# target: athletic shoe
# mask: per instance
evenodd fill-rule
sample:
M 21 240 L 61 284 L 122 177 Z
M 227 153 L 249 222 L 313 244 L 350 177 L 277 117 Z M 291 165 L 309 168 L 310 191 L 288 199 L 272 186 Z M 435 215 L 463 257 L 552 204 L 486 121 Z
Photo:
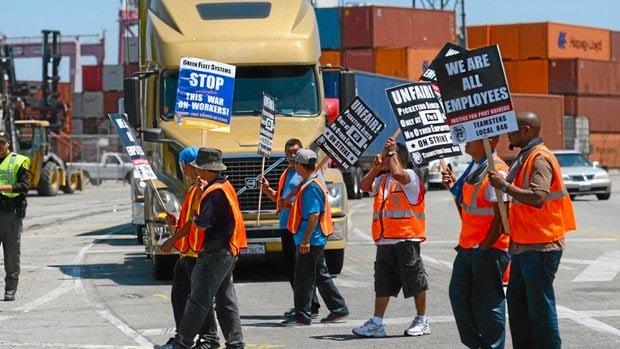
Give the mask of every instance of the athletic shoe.
M 296 314 L 296 312 L 294 308 L 289 309 L 291 310 L 285 312 L 284 315 L 285 319 L 286 318 L 294 317 Z M 311 314 L 312 319 L 314 319 L 318 318 L 319 312 L 318 310 L 313 310 Z
M 430 335 L 431 333 L 431 329 L 430 327 L 427 319 L 423 320 L 421 320 L 419 316 L 416 316 L 411 325 L 404 331 L 404 335 L 409 336 L 415 336 Z
M 344 311 L 346 312 L 330 312 L 327 317 L 321 319 L 320 322 L 323 323 L 332 323 L 345 318 L 349 315 L 349 311 Z
M 290 317 L 281 322 L 280 323 L 281 326 L 307 326 L 311 325 L 311 321 L 303 321 L 299 320 L 296 316 L 292 316 L 294 317 Z
M 376 338 L 380 337 L 384 337 L 387 335 L 385 329 L 383 325 L 378 326 L 370 319 L 360 327 L 353 328 L 352 332 L 358 336 L 367 337 L 372 337 Z

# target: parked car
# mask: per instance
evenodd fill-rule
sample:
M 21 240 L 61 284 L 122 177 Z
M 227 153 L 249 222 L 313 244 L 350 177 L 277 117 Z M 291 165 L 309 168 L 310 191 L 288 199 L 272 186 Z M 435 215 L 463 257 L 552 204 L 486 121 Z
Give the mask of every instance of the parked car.
M 461 146 L 462 155 L 446 158 L 443 160 L 447 163 L 445 164 L 450 166 L 455 178 L 459 178 L 467 168 L 472 159 L 470 155 L 465 152 L 463 143 Z M 429 188 L 438 189 L 444 188 L 442 181 L 442 177 L 441 173 L 442 169 L 440 164 L 440 160 L 433 160 L 428 163 L 428 180 Z
M 597 162 L 591 164 L 588 160 L 582 153 L 572 150 L 555 150 L 554 153 L 559 162 L 565 186 L 572 200 L 577 196 L 584 195 L 595 195 L 600 200 L 609 200 L 611 192 L 611 183 L 607 171 L 599 166 Z
M 82 169 L 85 178 L 89 180 L 92 185 L 99 185 L 104 180 L 123 180 L 129 183 L 132 179 L 132 173 L 134 167 L 130 157 L 126 154 L 113 152 L 104 152 L 100 162 L 75 162 L 67 163 L 68 169 L 73 170 Z

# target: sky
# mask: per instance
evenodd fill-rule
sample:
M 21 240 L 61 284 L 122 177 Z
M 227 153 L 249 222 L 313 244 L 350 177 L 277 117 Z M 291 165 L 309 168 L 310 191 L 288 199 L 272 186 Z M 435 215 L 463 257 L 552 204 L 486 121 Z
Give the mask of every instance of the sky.
M 60 30 L 62 35 L 86 35 L 105 36 L 106 44 L 106 57 L 105 64 L 118 64 L 118 12 L 121 6 L 121 0 L 0 0 L 2 11 L 2 19 L 0 23 L 0 36 L 12 37 L 41 37 L 41 29 Z M 597 27 L 620 31 L 620 0 L 613 0 L 465 0 L 466 25 L 551 21 Z M 16 72 L 18 80 L 41 80 L 41 58 L 16 60 Z M 326 6 L 352 2 L 368 4 L 410 7 L 415 0 L 370 0 L 366 1 L 336 0 L 314 0 L 320 6 Z M 60 66 L 61 81 L 68 81 L 68 59 L 63 59 Z M 440 3 L 440 0 L 416 0 L 416 7 L 429 9 L 428 2 Z M 84 57 L 81 64 L 95 64 L 94 59 Z M 449 0 L 453 7 L 456 0 Z

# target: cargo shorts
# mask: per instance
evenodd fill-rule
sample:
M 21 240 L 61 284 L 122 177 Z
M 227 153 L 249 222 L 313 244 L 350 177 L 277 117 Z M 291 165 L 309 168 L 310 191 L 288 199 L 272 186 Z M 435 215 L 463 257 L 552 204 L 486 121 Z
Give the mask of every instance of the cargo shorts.
M 406 241 L 391 245 L 377 245 L 376 258 L 374 268 L 374 285 L 376 297 L 396 297 L 402 287 L 404 297 L 409 298 L 416 295 L 421 292 L 428 290 L 427 276 L 424 267 L 420 252 L 420 242 L 416 241 Z

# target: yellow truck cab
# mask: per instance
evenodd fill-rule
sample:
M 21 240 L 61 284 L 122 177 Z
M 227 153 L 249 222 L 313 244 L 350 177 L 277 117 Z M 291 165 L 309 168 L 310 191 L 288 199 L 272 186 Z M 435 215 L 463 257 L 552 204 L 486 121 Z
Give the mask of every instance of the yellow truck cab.
M 222 150 L 227 167 L 226 174 L 237 191 L 247 230 L 249 247 L 240 258 L 259 257 L 281 252 L 280 233 L 275 203 L 263 194 L 260 221 L 257 225 L 259 190 L 256 180 L 261 173 L 262 156 L 257 155 L 263 91 L 277 98 L 275 132 L 272 152 L 265 164 L 266 176 L 272 187 L 277 186 L 279 176 L 288 165 L 284 158 L 284 144 L 290 138 L 299 138 L 308 148 L 326 126 L 322 80 L 319 66 L 320 46 L 314 9 L 308 0 L 230 1 L 197 1 L 151 0 L 140 3 L 140 71 L 125 82 L 125 108 L 130 124 L 139 132 L 144 150 L 158 176 L 156 185 L 168 212 L 178 210 L 188 184 L 184 179 L 177 162 L 179 152 L 186 146 L 208 146 Z M 179 127 L 174 121 L 174 116 L 179 64 L 182 57 L 195 57 L 236 65 L 236 73 L 230 133 L 213 132 Z M 347 237 L 347 216 L 348 208 L 346 191 L 340 170 L 325 168 L 324 175 L 328 188 L 335 230 L 326 247 L 326 259 L 331 272 L 339 273 L 342 268 Z M 161 278 L 170 272 L 171 257 L 160 252 L 161 243 L 171 234 L 164 221 L 164 210 L 155 198 L 150 185 L 145 192 L 145 243 L 148 255 L 152 258 L 154 277 Z

